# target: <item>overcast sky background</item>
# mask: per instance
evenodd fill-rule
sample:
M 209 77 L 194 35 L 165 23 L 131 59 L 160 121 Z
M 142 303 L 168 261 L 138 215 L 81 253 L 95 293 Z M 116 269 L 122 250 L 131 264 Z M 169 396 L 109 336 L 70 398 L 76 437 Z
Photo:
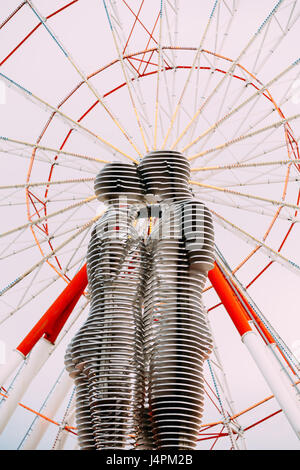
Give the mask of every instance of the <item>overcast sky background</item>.
M 44 28 L 40 27 L 2 67 L 1 71 L 41 98 L 55 106 L 79 83 L 80 78 Z M 89 74 L 115 59 L 117 55 L 102 0 L 80 0 L 48 22 L 82 70 Z M 217 308 L 211 312 L 210 319 L 237 409 L 241 410 L 270 395 L 270 391 L 251 360 L 236 331 L 223 309 Z M 300 339 L 299 292 L 299 276 L 278 265 L 274 265 L 250 291 L 253 298 L 290 347 Z M 0 104 L 1 136 L 35 143 L 49 116 L 49 112 L 37 106 L 0 82 Z M 238 10 L 222 53 L 227 57 L 235 59 L 277 2 L 273 0 L 240 0 L 237 4 Z M 59 281 L 2 326 L 1 339 L 5 340 L 7 351 L 16 346 L 60 292 L 65 284 Z M 281 413 L 246 433 L 248 449 L 299 449 L 299 443 Z M 198 46 L 214 2 L 207 0 L 180 0 L 178 45 Z M 265 84 L 299 57 L 299 23 L 280 42 L 264 67 L 264 53 L 256 66 L 260 81 Z M 23 397 L 23 402 L 37 409 L 63 366 L 63 356 L 66 345 L 73 333 L 64 340 L 34 382 L 31 390 Z M 1 58 L 6 56 L 37 23 L 37 19 L 28 6 L 24 6 L 20 11 L 0 32 Z M 133 150 L 99 108 L 82 122 L 88 127 L 131 154 Z M 33 418 L 31 414 L 19 408 L 0 439 L 0 449 L 16 449 Z M 25 182 L 30 160 L 1 152 L 1 185 Z M 216 227 L 216 242 L 231 265 L 235 266 L 252 248 L 231 233 Z M 14 279 L 41 256 L 36 247 L 4 261 L 2 267 L 2 287 Z M 9 200 L 21 203 L 11 207 L 1 206 L 3 228 L 10 228 L 28 221 L 23 192 L 10 195 Z M 119 158 L 110 154 L 80 133 L 74 133 L 65 148 L 71 151 L 110 160 Z M 232 216 L 233 221 L 258 236 L 262 236 L 270 219 L 224 207 L 224 214 Z M 62 109 L 76 119 L 96 100 L 86 88 L 80 90 Z M 71 170 L 68 166 L 55 168 L 57 179 L 93 176 L 98 166 L 76 160 Z M 128 98 L 123 91 L 112 96 L 107 101 L 125 126 L 132 121 L 132 109 Z M 102 94 L 120 83 L 121 69 L 118 65 L 105 72 L 92 82 Z M 62 142 L 68 129 L 64 123 L 56 119 L 40 143 L 57 149 Z M 291 233 L 284 254 L 300 265 L 298 223 Z M 267 54 L 275 43 L 260 37 L 256 44 L 242 60 L 242 65 L 251 71 L 259 45 L 263 44 L 263 51 Z M 63 188 L 62 198 L 84 198 L 93 194 L 92 183 Z M 257 255 L 241 272 L 241 280 L 246 283 L 268 260 L 265 255 Z M 279 408 L 273 399 L 266 406 L 240 419 L 241 425 L 248 425 Z M 65 223 L 66 229 L 92 217 L 100 206 L 96 203 L 89 207 L 84 207 Z M 37 0 L 33 2 L 45 17 L 67 3 L 60 0 Z M 272 94 L 280 101 L 288 84 L 295 83 L 299 71 L 295 70 L 272 88 Z M 156 16 L 159 2 L 146 0 L 142 17 L 149 28 Z M 44 181 L 49 175 L 49 163 L 35 161 L 31 181 Z M 145 33 L 140 27 L 127 48 L 129 52 L 140 51 L 145 47 Z M 269 244 L 278 245 L 288 227 L 286 222 L 280 221 Z M 7 17 L 20 2 L 12 0 L 0 4 L 0 21 Z M 149 78 L 147 87 L 143 88 L 145 101 L 154 102 L 156 78 Z M 282 190 L 257 187 L 257 194 L 276 199 L 281 198 Z M 299 104 L 296 99 L 285 102 L 284 110 L 287 117 L 299 113 Z M 214 50 L 216 38 L 215 22 L 203 46 L 209 50 Z M 134 19 L 123 6 L 124 35 L 128 35 Z M 213 422 L 217 416 L 208 402 L 203 422 Z M 218 20 L 219 28 L 223 32 L 228 20 L 225 5 Z M 82 245 L 71 243 L 71 249 L 78 249 L 77 259 L 84 256 L 88 236 Z M 53 428 L 41 444 L 41 448 L 47 448 L 57 430 Z M 48 280 L 54 274 L 48 266 L 44 266 L 39 275 Z M 276 134 L 267 141 L 268 149 L 283 141 Z M 209 292 L 204 301 L 208 307 L 214 304 L 216 295 Z M 299 11 L 299 2 L 285 1 L 288 12 L 295 3 L 295 11 Z M 236 126 L 239 121 L 234 119 L 224 130 L 230 139 L 231 126 Z M 140 147 L 142 143 L 136 128 L 129 128 Z M 286 158 L 286 152 L 278 151 L 272 156 L 273 160 Z M 295 136 L 299 136 L 299 121 L 294 121 L 292 125 Z M 13 306 L 16 299 L 13 288 L 7 302 Z M 51 211 L 61 208 L 65 202 L 54 202 Z M 236 156 L 247 149 L 246 144 L 239 144 Z M 10 145 L 29 157 L 31 151 Z M 33 244 L 32 234 L 25 233 L 24 240 Z M 213 122 L 214 101 L 207 116 Z M 288 194 L 294 204 L 297 187 Z M 140 1 L 128 2 L 136 12 Z M 187 106 L 193 107 L 193 95 L 188 95 Z M 219 144 L 217 134 L 207 147 Z M 257 117 L 264 111 L 264 106 L 258 105 Z M 22 247 L 10 237 L 9 241 L 17 247 Z M 274 39 L 277 33 L 272 22 L 270 38 L 274 27 Z M 65 218 L 58 218 L 56 224 L 60 224 Z M 221 100 L 216 96 L 216 107 Z M 226 182 L 226 176 L 218 181 Z

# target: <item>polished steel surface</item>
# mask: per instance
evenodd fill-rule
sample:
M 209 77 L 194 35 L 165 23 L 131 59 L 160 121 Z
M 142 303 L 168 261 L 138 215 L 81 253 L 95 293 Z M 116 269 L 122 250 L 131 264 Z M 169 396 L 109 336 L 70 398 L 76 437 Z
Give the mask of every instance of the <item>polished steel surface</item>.
M 214 234 L 211 216 L 207 208 L 193 197 L 189 187 L 189 162 L 178 152 L 150 152 L 143 160 L 139 167 L 140 174 L 149 194 L 161 204 L 162 217 L 151 232 L 146 245 L 150 262 L 150 267 L 145 296 L 144 322 L 146 359 L 149 364 L 149 402 L 154 440 L 156 449 L 172 448 L 191 449 L 196 446 L 203 409 L 204 396 L 203 363 L 212 350 L 212 340 L 207 323 L 205 310 L 202 303 L 202 292 L 207 276 L 207 271 L 213 267 L 214 259 Z
M 139 428 L 142 419 L 144 395 L 144 365 L 142 327 L 142 303 L 146 264 L 144 245 L 133 226 L 141 196 L 140 182 L 133 166 L 122 164 L 109 164 L 99 173 L 95 181 L 95 192 L 99 199 L 107 201 L 108 209 L 104 215 L 93 228 L 87 254 L 87 265 L 89 288 L 91 302 L 89 316 L 68 347 L 65 360 L 68 371 L 75 379 L 77 395 L 77 421 L 80 449 L 128 449 L 134 446 L 135 436 L 141 432 Z
M 212 341 L 202 300 L 202 293 L 208 274 L 214 263 L 214 232 L 210 210 L 193 197 L 189 186 L 190 168 L 189 162 L 181 153 L 173 151 L 155 151 L 146 155 L 138 166 L 116 163 L 106 165 L 95 178 L 95 192 L 99 200 L 107 202 L 108 209 L 92 230 L 87 256 L 88 281 L 91 303 L 89 316 L 67 348 L 65 359 L 66 368 L 75 381 L 77 396 L 77 422 L 80 449 L 193 449 L 196 445 L 203 413 L 204 395 L 203 365 L 212 350 Z M 135 228 L 136 222 L 145 201 L 156 204 L 160 213 L 150 234 L 145 239 Z

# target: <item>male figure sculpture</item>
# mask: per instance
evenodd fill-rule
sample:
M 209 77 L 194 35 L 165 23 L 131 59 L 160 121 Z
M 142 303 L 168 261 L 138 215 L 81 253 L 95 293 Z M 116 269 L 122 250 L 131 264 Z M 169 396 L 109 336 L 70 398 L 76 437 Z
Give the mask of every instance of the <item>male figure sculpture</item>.
M 108 208 L 104 215 L 93 228 L 87 254 L 87 267 L 90 298 L 90 312 L 86 321 L 75 336 L 68 347 L 65 359 L 66 368 L 75 379 L 76 389 L 76 417 L 80 449 L 86 450 L 99 449 L 128 449 L 133 447 L 140 432 L 140 425 L 142 420 L 144 393 L 144 365 L 142 339 L 142 320 L 141 313 L 145 273 L 144 246 L 133 225 L 139 206 L 143 201 L 142 187 L 135 166 L 128 164 L 112 163 L 105 166 L 95 178 L 95 192 L 99 200 L 107 204 Z
M 190 168 L 188 160 L 179 152 L 171 151 L 155 151 L 146 155 L 138 166 L 138 170 L 145 185 L 147 195 L 160 202 L 162 215 L 149 237 L 147 245 L 151 267 L 146 289 L 144 319 L 146 357 L 149 363 L 148 393 L 154 445 L 156 449 L 172 448 L 183 449 L 191 449 L 195 447 L 202 417 L 204 392 L 203 367 L 204 360 L 209 356 L 212 348 L 212 341 L 202 301 L 202 291 L 209 271 L 214 265 L 214 232 L 210 213 L 204 205 L 193 198 L 189 185 Z

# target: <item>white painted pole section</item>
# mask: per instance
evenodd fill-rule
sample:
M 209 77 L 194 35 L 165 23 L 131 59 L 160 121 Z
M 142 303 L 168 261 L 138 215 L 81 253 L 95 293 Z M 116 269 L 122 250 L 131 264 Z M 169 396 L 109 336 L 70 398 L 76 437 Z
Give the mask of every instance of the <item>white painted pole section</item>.
M 65 446 L 67 440 L 70 435 L 70 433 L 64 429 L 62 429 L 60 434 L 54 447 L 53 446 L 53 450 L 63 450 Z M 75 415 L 76 409 L 74 403 L 74 407 L 71 408 L 69 413 L 65 421 L 65 426 L 74 426 L 75 422 Z M 73 437 L 75 437 L 74 434 Z
M 267 348 L 255 332 L 249 331 L 243 335 L 242 340 L 245 345 L 248 349 L 251 355 L 278 402 L 299 440 L 300 438 L 300 407 L 294 398 L 291 392 L 291 387 L 289 387 L 283 382 L 279 372 L 278 371 L 271 360 L 268 354 Z
M 41 338 L 37 343 L 30 355 L 28 362 L 21 372 L 15 383 L 11 392 L 6 400 L 1 406 L 0 421 L 0 433 L 2 433 L 5 427 L 15 410 L 18 404 L 31 382 L 39 371 L 48 358 L 53 346 L 50 342 L 43 338 Z
M 16 370 L 18 366 L 20 366 L 23 360 L 25 359 L 23 355 L 18 350 L 14 350 L 11 355 L 7 363 L 0 366 L 0 385 L 3 386 L 12 373 Z
M 57 412 L 61 404 L 65 398 L 73 384 L 73 380 L 69 376 L 69 374 L 65 371 L 56 386 L 44 409 L 42 411 L 43 414 L 48 417 L 53 417 Z M 25 450 L 35 450 L 48 428 L 51 423 L 39 416 L 38 418 L 22 449 Z
M 286 371 L 287 370 L 289 375 L 295 383 L 295 377 L 291 371 L 289 370 L 287 365 L 283 358 L 279 353 L 277 348 L 276 348 L 275 344 L 271 344 L 273 345 L 268 345 L 267 349 L 270 357 L 274 364 L 274 365 L 278 370 L 281 376 L 284 383 L 286 383 L 287 387 L 291 389 L 291 392 L 294 398 L 299 405 L 300 407 L 300 397 L 298 393 L 297 395 L 296 389 L 288 378 Z M 275 359 L 274 355 L 279 358 L 281 364 Z M 283 368 L 286 367 L 286 369 Z

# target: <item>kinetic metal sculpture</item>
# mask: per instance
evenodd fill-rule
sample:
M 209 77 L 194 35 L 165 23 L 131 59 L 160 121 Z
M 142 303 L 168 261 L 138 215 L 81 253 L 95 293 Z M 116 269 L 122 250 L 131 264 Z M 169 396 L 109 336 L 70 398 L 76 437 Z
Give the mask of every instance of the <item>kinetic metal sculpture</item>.
M 134 166 L 125 164 L 113 163 L 105 166 L 97 176 L 95 182 L 95 192 L 99 200 L 104 201 L 108 204 L 108 210 L 93 229 L 87 255 L 87 269 L 91 304 L 89 316 L 68 347 L 65 359 L 66 368 L 75 379 L 76 389 L 76 417 L 80 449 L 124 449 L 133 447 L 135 437 L 139 432 L 144 394 L 141 302 L 145 275 L 144 246 L 133 226 L 139 205 L 143 199 L 141 184 Z
M 66 367 L 75 380 L 77 395 L 77 423 L 80 449 L 176 448 L 189 450 L 195 447 L 203 410 L 203 364 L 213 348 L 202 300 L 202 292 L 208 272 L 214 265 L 214 237 L 212 221 L 208 209 L 193 197 L 188 184 L 190 169 L 188 161 L 181 153 L 173 151 L 155 151 L 146 155 L 136 170 L 133 165 L 114 163 L 105 166 L 95 179 L 95 192 L 99 199 L 108 203 L 108 210 L 93 229 L 87 255 L 87 264 L 91 306 L 89 317 L 69 345 L 65 358 Z M 148 201 L 160 203 L 160 217 L 145 245 L 133 226 L 145 196 Z M 144 302 L 144 313 L 142 319 L 142 302 Z M 126 197 L 122 204 L 121 196 Z
M 178 152 L 160 151 L 146 155 L 139 166 L 140 175 L 145 184 L 147 194 L 161 201 L 162 216 L 149 237 L 147 245 L 151 267 L 146 289 L 144 319 L 146 356 L 149 363 L 148 391 L 153 435 L 156 449 L 169 448 L 192 449 L 196 444 L 203 407 L 203 363 L 210 353 L 212 346 L 211 336 L 206 321 L 206 315 L 202 304 L 201 295 L 208 272 L 213 266 L 214 258 L 214 241 L 212 220 L 209 212 L 203 204 L 193 199 L 188 183 L 190 172 L 189 162 Z

